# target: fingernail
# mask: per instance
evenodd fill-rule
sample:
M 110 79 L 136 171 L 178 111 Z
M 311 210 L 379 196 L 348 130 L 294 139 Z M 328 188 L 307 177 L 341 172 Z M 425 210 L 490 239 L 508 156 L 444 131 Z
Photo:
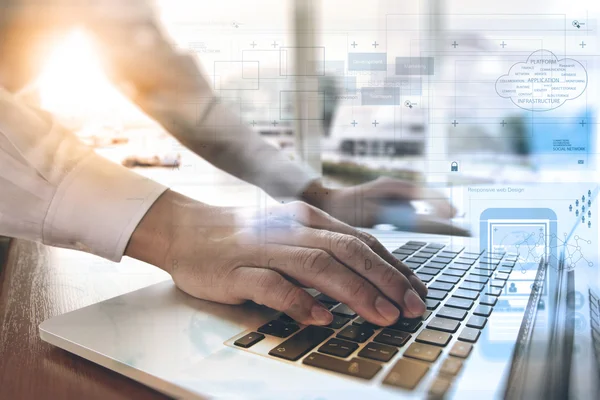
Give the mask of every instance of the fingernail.
M 378 296 L 375 301 L 375 306 L 376 310 L 380 313 L 382 317 L 392 322 L 396 321 L 400 315 L 400 310 L 384 297 Z
M 332 314 L 327 310 L 320 306 L 316 305 L 312 307 L 311 314 L 312 317 L 317 324 L 327 325 L 332 322 L 333 318 Z
M 422 296 L 426 296 L 428 292 L 428 290 L 424 283 L 415 275 L 413 275 L 409 277 L 409 281 L 411 284 L 417 291 L 422 293 Z
M 404 297 L 404 301 L 406 306 L 410 312 L 417 315 L 421 315 L 425 312 L 426 308 L 425 304 L 419 296 L 414 290 L 407 290 Z

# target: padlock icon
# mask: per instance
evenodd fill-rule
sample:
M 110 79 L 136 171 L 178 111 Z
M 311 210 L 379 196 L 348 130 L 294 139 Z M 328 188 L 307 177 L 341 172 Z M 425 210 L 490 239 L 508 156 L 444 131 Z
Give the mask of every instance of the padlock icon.
M 455 161 L 451 163 L 451 172 L 458 172 L 459 166 L 458 168 L 458 163 Z

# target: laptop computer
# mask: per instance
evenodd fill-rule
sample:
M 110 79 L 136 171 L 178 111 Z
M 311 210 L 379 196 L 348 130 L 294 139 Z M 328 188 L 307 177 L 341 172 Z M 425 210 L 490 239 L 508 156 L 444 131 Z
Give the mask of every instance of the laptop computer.
M 517 293 L 510 288 L 513 275 L 522 274 L 519 255 L 495 246 L 486 250 L 477 239 L 387 231 L 370 231 L 399 259 L 413 269 L 428 284 L 427 313 L 420 319 L 401 319 L 393 326 L 381 328 L 366 322 L 351 309 L 331 298 L 310 290 L 336 317 L 329 327 L 300 326 L 284 314 L 253 304 L 229 306 L 196 299 L 178 290 L 170 280 L 47 320 L 38 327 L 43 340 L 175 397 L 188 398 L 251 398 L 346 399 L 370 397 L 380 399 L 405 398 L 533 398 L 542 392 L 547 399 L 568 394 L 570 357 L 567 327 L 568 268 L 544 254 L 533 270 L 534 277 L 530 285 L 520 285 Z M 551 225 L 543 214 L 539 223 Z

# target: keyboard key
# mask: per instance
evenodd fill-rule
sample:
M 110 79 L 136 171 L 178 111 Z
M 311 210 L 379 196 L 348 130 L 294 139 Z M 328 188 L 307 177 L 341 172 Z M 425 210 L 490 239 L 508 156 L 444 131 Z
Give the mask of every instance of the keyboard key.
M 478 275 L 486 277 L 489 277 L 493 275 L 494 271 L 492 270 L 486 270 L 478 269 L 474 269 L 471 274 L 472 275 Z
M 427 309 L 430 310 L 434 310 L 439 306 L 441 302 L 438 300 L 426 299 L 425 301 Z
M 438 249 L 438 250 L 443 248 L 447 245 L 436 243 L 431 243 L 426 246 L 427 248 L 431 248 Z
M 448 269 L 444 271 L 444 275 L 447 275 L 459 277 L 463 277 L 465 275 L 466 271 L 459 270 L 455 269 Z
M 467 311 L 461 309 L 449 307 L 443 307 L 437 312 L 436 316 L 451 319 L 462 321 L 466 317 Z
M 427 328 L 453 333 L 457 331 L 460 324 L 458 321 L 438 317 L 434 317 L 427 325 Z
M 460 287 L 460 289 L 470 290 L 477 291 L 481 291 L 485 286 L 485 285 L 481 283 L 471 282 L 464 282 Z
M 500 272 L 504 273 L 509 274 L 512 272 L 512 269 L 507 267 L 500 267 L 496 270 L 499 274 Z
M 397 255 L 397 254 L 405 256 L 409 256 L 415 253 L 416 250 L 412 250 L 399 248 L 392 252 L 393 255 Z
M 395 347 L 389 346 L 384 344 L 372 343 L 368 343 L 358 354 L 358 356 L 371 359 L 378 361 L 386 362 L 390 360 L 399 350 Z
M 295 320 L 286 314 L 284 313 L 283 313 L 278 316 L 278 320 L 279 320 L 285 323 L 295 323 Z
M 396 331 L 391 329 L 384 329 L 373 339 L 376 342 L 394 346 L 401 347 L 405 345 L 407 341 L 411 338 L 411 335 L 405 332 Z
M 379 329 L 380 327 L 367 321 L 362 317 L 359 317 L 353 321 L 352 325 L 364 326 L 368 327 L 372 329 Z
M 431 262 L 434 262 L 445 266 L 446 265 L 450 263 L 452 259 L 450 258 L 448 258 L 436 256 L 436 257 L 431 260 Z
M 458 246 L 458 247 L 453 246 L 449 246 L 445 248 L 444 249 L 442 253 L 456 256 L 457 255 L 463 250 L 464 250 L 464 247 L 462 247 Z
M 450 355 L 453 356 L 463 358 L 467 358 L 471 351 L 472 351 L 473 345 L 468 343 L 462 342 L 456 342 L 453 346 L 450 351 Z
M 421 267 L 422 264 L 420 263 L 413 262 L 409 261 L 405 261 L 404 264 L 408 266 L 411 270 L 415 270 Z
M 392 253 L 393 256 L 400 261 L 403 261 L 407 259 L 409 255 L 402 254 L 398 253 Z
M 481 256 L 478 254 L 465 252 L 460 257 L 461 259 L 465 259 L 476 260 Z
M 333 314 L 333 318 L 332 322 L 326 327 L 330 328 L 335 329 L 340 329 L 350 321 L 350 318 L 342 317 L 343 316 Z
M 413 256 L 408 261 L 410 262 L 423 264 L 427 262 L 428 260 L 428 258 Z
M 492 306 L 494 306 L 497 302 L 498 301 L 497 297 L 490 296 L 484 295 L 486 296 L 481 296 L 480 300 L 479 298 L 479 303 L 483 305 Z
M 469 274 L 465 279 L 465 281 L 473 282 L 478 283 L 485 284 L 488 282 L 489 278 L 481 275 Z
M 258 328 L 258 332 L 282 338 L 286 338 L 295 332 L 299 330 L 299 326 L 295 324 L 291 324 L 278 320 L 273 320 Z
M 459 282 L 460 281 L 460 277 L 452 276 L 443 274 L 437 278 L 436 281 L 439 282 L 445 282 L 455 284 Z
M 449 298 L 451 299 L 448 299 L 445 305 L 449 307 L 460 308 L 458 309 L 468 310 L 473 306 L 474 302 L 471 300 L 453 297 Z
M 351 309 L 346 305 L 345 304 L 341 304 L 331 310 L 332 313 L 335 314 L 342 316 L 342 317 L 353 318 L 357 315 L 355 311 Z
M 297 334 L 286 340 L 269 351 L 269 355 L 285 359 L 291 361 L 295 361 L 306 354 L 334 333 L 333 330 L 319 326 L 308 326 Z
M 484 261 L 493 264 L 499 264 L 502 258 L 501 256 L 492 255 L 490 254 L 486 254 L 481 257 L 481 261 Z
M 429 366 L 425 364 L 410 360 L 411 359 L 401 358 L 396 363 L 383 381 L 383 384 L 410 390 L 414 389 L 429 370 Z
M 453 297 L 463 298 L 473 300 L 477 299 L 479 296 L 479 292 L 474 291 L 470 290 L 458 289 L 453 293 Z
M 440 282 L 436 281 L 429 285 L 428 288 L 431 289 L 446 291 L 450 291 L 455 286 L 452 284 L 444 282 Z
M 456 264 L 462 264 L 466 265 L 471 266 L 475 263 L 475 260 L 471 260 L 473 259 L 459 257 L 453 262 Z
M 471 343 L 475 343 L 480 335 L 481 331 L 477 329 L 467 327 L 463 329 L 458 338 L 458 340 L 463 341 L 465 341 Z
M 505 284 L 506 286 L 506 281 L 500 280 L 496 280 L 492 279 L 490 282 L 490 286 L 495 287 L 504 288 Z
M 486 260 L 480 260 L 476 268 L 486 270 L 495 270 L 499 263 L 498 261 Z
M 374 334 L 374 330 L 368 327 L 350 325 L 345 328 L 337 334 L 338 338 L 349 340 L 361 343 L 363 343 Z
M 443 377 L 438 376 L 432 383 L 428 391 L 428 398 L 433 399 L 441 399 L 445 398 L 445 396 L 451 385 L 451 381 Z
M 479 316 L 475 315 L 471 316 L 466 325 L 468 327 L 478 329 L 483 329 L 485 326 L 487 322 L 487 318 Z
M 381 364 L 355 358 L 348 361 L 317 353 L 312 353 L 303 360 L 303 364 L 336 372 L 364 379 L 371 379 L 378 373 L 381 368 Z
M 438 300 L 442 300 L 446 297 L 448 293 L 446 291 L 436 290 L 428 290 L 427 296 L 426 297 L 427 299 Z
M 436 346 L 420 343 L 412 343 L 406 350 L 404 354 L 405 357 L 415 358 L 421 360 L 429 362 L 433 362 L 438 358 L 442 351 L 442 349 Z
M 432 268 L 438 269 L 438 270 L 446 268 L 447 265 L 448 264 L 435 261 L 431 261 L 425 266 Z
M 490 287 L 485 290 L 485 294 L 487 295 L 496 296 L 496 297 L 501 295 L 502 293 L 502 289 L 500 288 L 494 287 Z
M 489 317 L 489 316 L 493 310 L 493 308 L 489 306 L 484 305 L 480 305 L 476 307 L 473 313 L 478 316 Z
M 259 342 L 265 338 L 263 334 L 252 332 L 235 341 L 234 345 L 244 348 L 248 348 Z
M 437 253 L 440 250 L 436 249 L 427 247 L 423 248 L 422 248 L 418 254 L 429 254 L 431 258 L 433 255 L 433 254 Z
M 427 245 L 427 242 L 417 241 L 410 241 L 405 244 L 405 245 L 416 246 L 414 247 L 419 247 L 419 248 L 424 246 Z
M 463 361 L 461 359 L 454 357 L 449 357 L 444 360 L 439 371 L 439 373 L 444 375 L 453 376 L 457 375 L 463 365 Z
M 443 347 L 448 344 L 452 337 L 450 334 L 443 332 L 425 329 L 417 336 L 416 340 L 417 342 L 435 345 Z
M 332 355 L 339 357 L 345 358 L 352 354 L 359 346 L 357 343 L 352 342 L 334 338 L 332 338 L 324 344 L 318 349 L 319 352 Z
M 424 267 L 420 269 L 417 271 L 421 274 L 433 275 L 434 276 L 440 273 L 440 270 L 438 269 L 428 267 Z
M 509 274 L 502 272 L 497 272 L 494 276 L 495 279 L 503 280 L 505 281 L 509 279 Z
M 321 293 L 315 297 L 316 300 L 324 304 L 332 304 L 336 305 L 341 303 L 340 302 L 326 295 Z
M 433 275 L 421 274 L 418 272 L 417 271 L 416 275 L 423 283 L 427 283 L 431 281 L 434 277 Z
M 400 318 L 397 322 L 389 327 L 389 328 L 406 332 L 414 333 L 419 329 L 422 324 L 422 318 Z
M 418 251 L 419 250 L 421 246 L 415 246 L 406 244 L 402 246 L 397 250 L 410 250 L 414 252 Z
M 414 257 L 419 257 L 427 259 L 429 259 L 433 257 L 433 255 L 432 253 L 427 251 L 422 250 L 414 255 L 416 256 Z
M 455 263 L 449 266 L 449 268 L 457 270 L 466 271 L 470 269 L 472 267 L 469 265 L 457 263 L 459 264 Z

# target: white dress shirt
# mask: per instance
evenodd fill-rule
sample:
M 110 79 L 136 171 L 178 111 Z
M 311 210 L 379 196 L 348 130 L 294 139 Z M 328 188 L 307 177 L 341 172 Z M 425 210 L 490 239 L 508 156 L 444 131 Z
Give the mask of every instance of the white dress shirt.
M 95 40 L 110 78 L 146 113 L 161 124 L 181 142 L 217 167 L 261 188 L 273 196 L 295 197 L 318 175 L 287 157 L 280 151 L 266 142 L 237 114 L 221 104 L 192 56 L 175 50 L 153 18 L 152 8 L 146 0 L 127 1 L 105 0 L 94 2 L 75 0 L 50 0 L 42 3 L 30 0 L 0 0 L 6 18 L 20 22 L 16 33 L 19 38 L 44 37 L 44 29 L 62 29 L 72 24 L 84 25 Z M 119 261 L 136 226 L 166 187 L 101 157 L 79 141 L 77 137 L 55 122 L 51 115 L 23 103 L 0 86 L 0 235 L 28 239 L 50 245 L 86 251 L 114 261 Z M 20 43 L 14 53 L 21 54 L 25 45 Z M 35 51 L 35 43 L 29 43 L 30 51 Z M 41 35 L 29 33 L 42 29 Z M 12 61 L 6 56 L 0 63 Z
M 23 104 L 11 94 L 0 88 L 0 235 L 37 241 L 49 245 L 86 251 L 114 261 L 120 260 L 134 230 L 149 208 L 167 188 L 160 184 L 101 157 L 83 143 L 73 134 L 55 122 L 50 114 Z M 202 149 L 209 161 L 241 178 L 262 188 L 274 196 L 297 196 L 317 175 L 288 159 L 280 152 L 244 126 L 232 125 L 229 129 L 209 124 L 187 124 L 183 121 L 184 126 L 192 125 L 194 129 L 181 129 L 179 137 L 183 142 Z M 208 104 L 203 121 L 236 116 L 215 100 Z
M 0 86 L 0 235 L 37 241 L 50 245 L 86 251 L 114 261 L 119 261 L 136 226 L 166 187 L 103 158 L 79 141 L 76 136 L 55 122 L 51 115 L 23 103 Z M 91 2 L 82 2 L 79 8 L 65 7 L 79 23 L 83 21 L 96 39 L 110 76 L 136 104 L 188 147 L 222 170 L 260 187 L 273 196 L 294 197 L 319 175 L 290 159 L 251 130 L 241 117 L 220 103 L 192 57 L 175 51 L 152 19 L 147 7 L 133 7 L 132 17 L 124 18 L 123 5 L 129 3 L 103 0 L 104 10 L 114 10 L 117 17 L 106 16 L 90 7 Z M 38 9 L 40 2 L 0 0 L 12 5 L 15 17 L 25 21 L 19 28 L 26 32 L 39 28 L 40 11 L 48 18 L 51 14 L 49 7 Z M 59 27 L 71 18 L 58 4 L 72 4 L 73 0 L 52 0 Z

